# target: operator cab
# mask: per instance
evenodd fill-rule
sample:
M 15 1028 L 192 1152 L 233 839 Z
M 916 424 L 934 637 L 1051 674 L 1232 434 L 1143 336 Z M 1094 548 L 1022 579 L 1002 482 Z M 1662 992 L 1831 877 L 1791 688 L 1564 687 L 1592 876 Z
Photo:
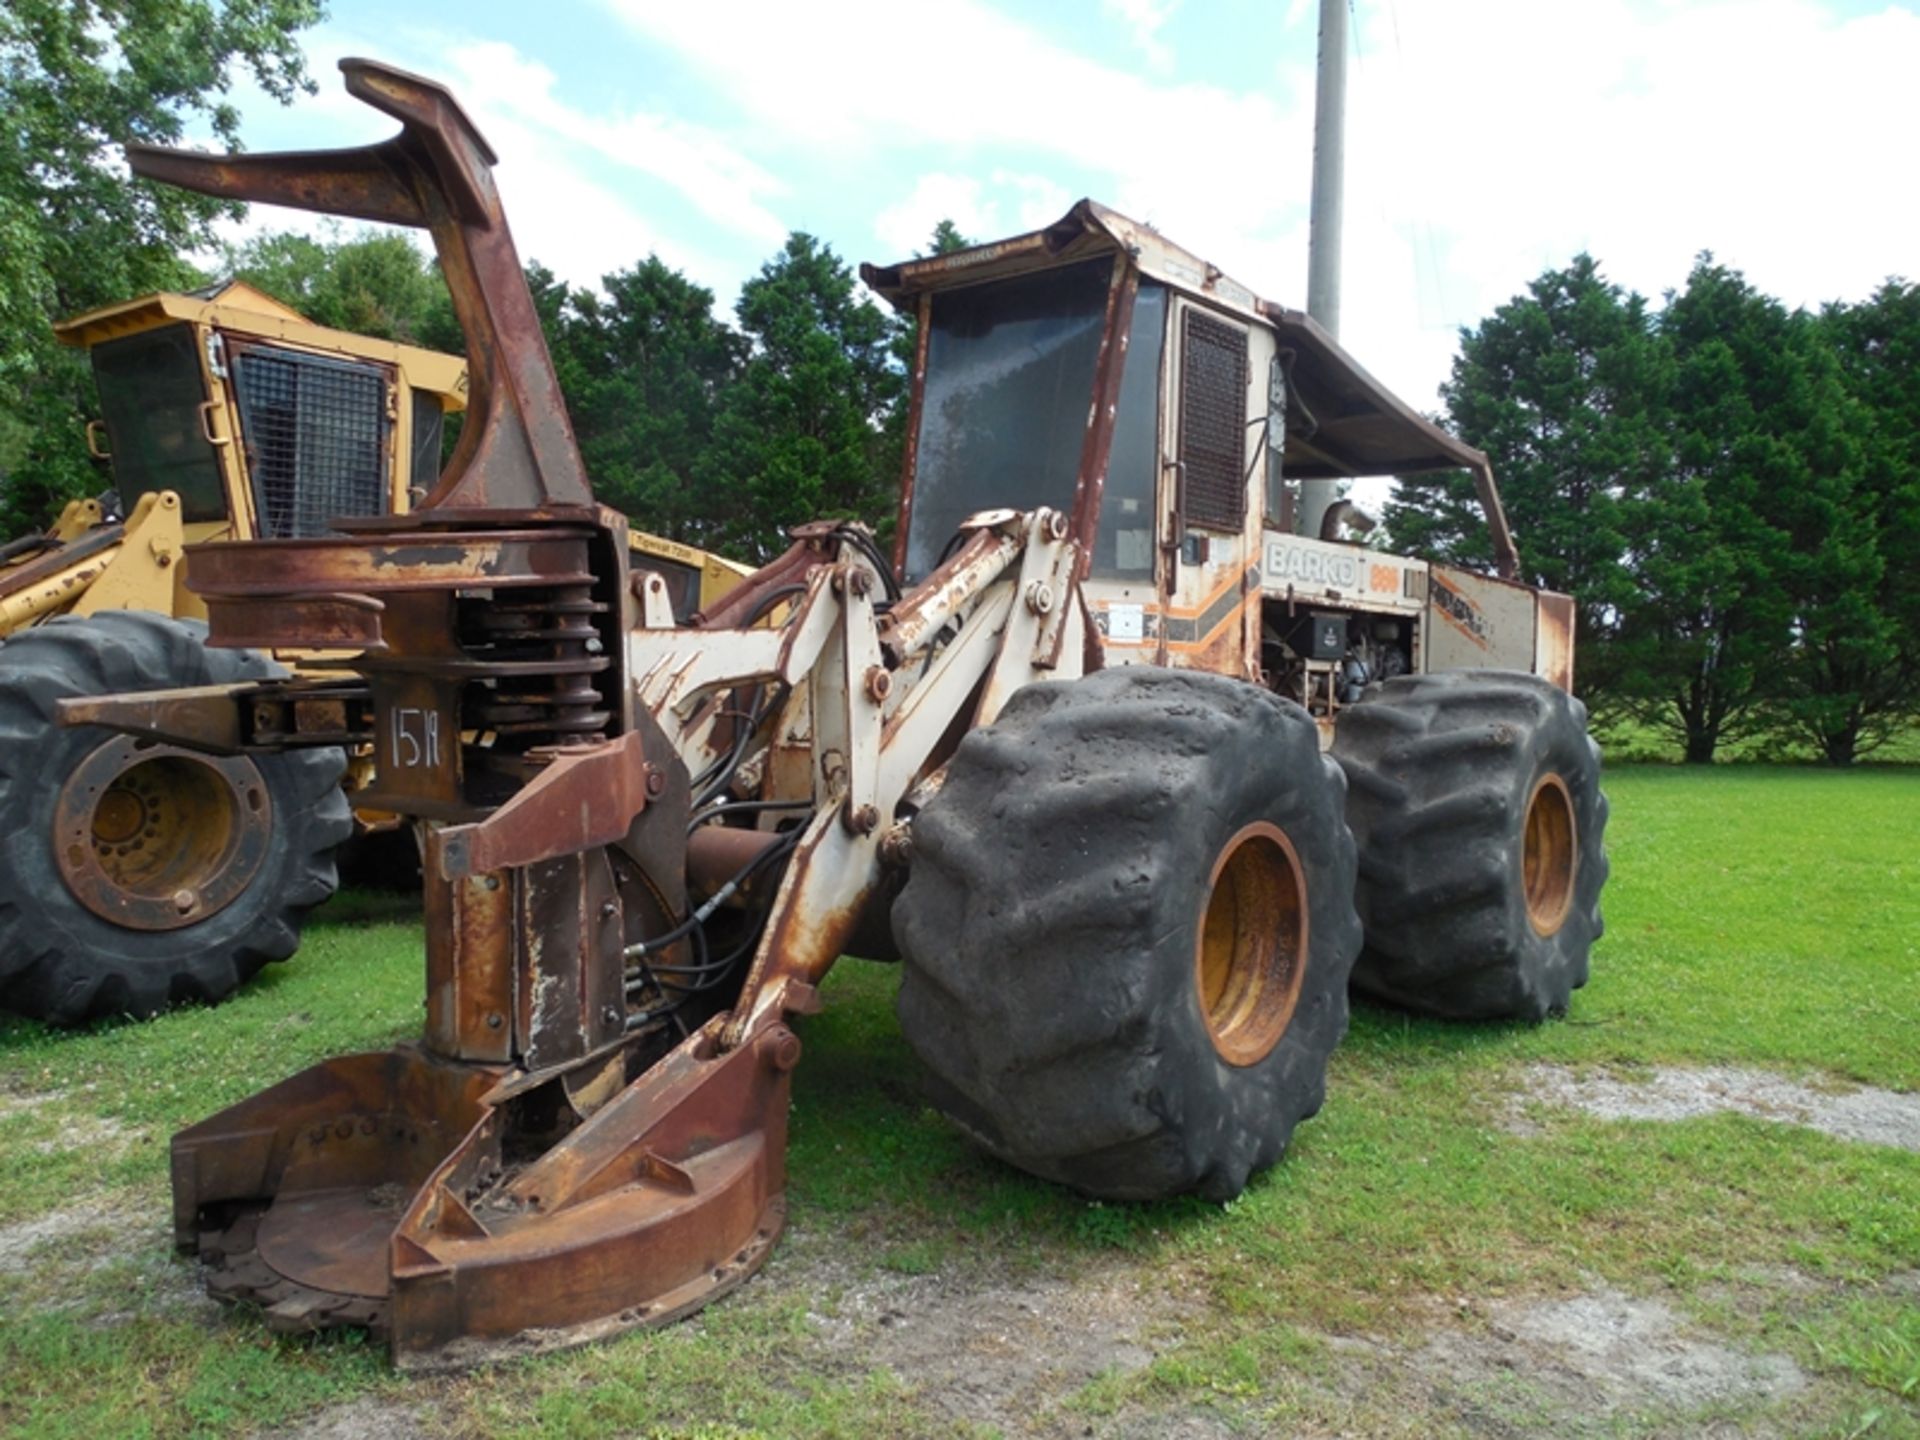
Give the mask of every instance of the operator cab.
M 907 585 L 924 580 L 949 555 L 968 516 L 1000 507 L 1065 511 L 1083 553 L 1083 593 L 1109 665 L 1147 663 L 1205 669 L 1265 683 L 1307 706 L 1330 729 L 1333 713 L 1372 682 L 1405 672 L 1489 665 L 1536 672 L 1567 686 L 1571 676 L 1571 601 L 1514 583 L 1514 556 L 1486 457 L 1428 422 L 1378 383 L 1310 318 L 1267 301 L 1153 230 L 1086 200 L 1053 225 L 1020 237 L 861 272 L 870 286 L 919 323 L 894 567 Z M 1333 481 L 1450 468 L 1473 472 L 1503 575 L 1478 576 L 1370 549 L 1344 532 L 1359 525 L 1353 507 L 1332 501 Z
M 190 540 L 304 537 L 329 533 L 333 517 L 381 515 L 409 509 L 410 496 L 430 489 L 438 475 L 444 414 L 464 407 L 465 367 L 456 357 L 324 329 L 245 282 L 229 281 L 189 293 L 164 293 L 88 312 L 56 327 L 62 341 L 89 350 L 103 413 L 88 429 L 89 449 L 110 466 L 122 513 L 130 513 L 142 495 L 167 489 L 179 494 Z

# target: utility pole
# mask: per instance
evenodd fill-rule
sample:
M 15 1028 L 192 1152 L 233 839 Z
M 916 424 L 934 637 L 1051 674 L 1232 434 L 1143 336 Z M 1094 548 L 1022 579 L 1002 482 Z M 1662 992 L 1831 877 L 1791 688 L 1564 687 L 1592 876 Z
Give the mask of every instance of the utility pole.
M 1318 59 L 1315 110 L 1315 135 L 1310 209 L 1308 314 L 1336 339 L 1339 331 L 1348 0 L 1320 0 Z M 1337 480 L 1301 480 L 1299 531 L 1318 538 L 1327 510 L 1337 496 Z

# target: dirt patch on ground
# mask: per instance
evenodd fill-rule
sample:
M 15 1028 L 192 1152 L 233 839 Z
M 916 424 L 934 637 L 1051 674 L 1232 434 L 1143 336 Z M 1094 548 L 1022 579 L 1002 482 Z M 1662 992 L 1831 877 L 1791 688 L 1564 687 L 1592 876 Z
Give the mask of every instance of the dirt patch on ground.
M 790 1233 L 767 1273 L 769 1282 L 807 1297 L 809 1323 L 826 1350 L 853 1370 L 887 1369 L 931 1410 L 956 1422 L 1026 1434 L 1084 1433 L 1085 1421 L 1066 1422 L 1058 1413 L 1059 1403 L 1099 1376 L 1140 1370 L 1178 1338 L 1181 1316 L 1194 1312 L 1194 1304 L 1170 1294 L 1161 1277 L 1121 1263 L 1086 1262 L 1074 1272 L 1011 1273 L 969 1258 L 942 1265 L 934 1274 L 906 1275 L 847 1264 L 831 1243 Z M 1199 1428 L 1175 1433 L 1203 1436 L 1217 1432 Z
M 1645 1079 L 1627 1079 L 1600 1072 L 1583 1072 L 1552 1065 L 1536 1065 L 1523 1072 L 1524 1093 L 1516 1099 L 1515 1128 L 1525 1131 L 1528 1123 L 1517 1107 L 1528 1100 L 1567 1106 L 1607 1119 L 1678 1121 L 1727 1111 L 1775 1122 L 1802 1125 L 1842 1139 L 1885 1145 L 1920 1152 L 1920 1095 L 1866 1087 L 1832 1091 L 1817 1089 L 1762 1070 L 1730 1067 L 1659 1068 Z
M 1614 1433 L 1622 1427 L 1674 1427 L 1674 1433 L 1712 1434 L 1721 1419 L 1728 1434 L 1749 1434 L 1770 1409 L 1807 1386 L 1804 1372 L 1786 1355 L 1744 1353 L 1690 1327 L 1659 1299 L 1636 1298 L 1603 1286 L 1589 1293 L 1564 1298 L 1502 1301 L 1464 1314 L 1460 1325 L 1437 1326 L 1417 1348 L 1392 1355 L 1392 1364 L 1407 1367 L 1439 1409 L 1473 1432 L 1566 1434 Z
M 430 1432 L 424 1427 L 422 1406 L 372 1397 L 363 1397 L 307 1416 L 292 1426 L 255 1433 L 255 1440 L 373 1440 L 423 1440 Z
M 1139 1371 L 1178 1346 L 1190 1329 L 1218 1325 L 1201 1298 L 1179 1293 L 1164 1271 L 1127 1262 L 1082 1261 L 1078 1271 L 1009 1274 L 965 1256 L 929 1275 L 909 1276 L 849 1265 L 832 1241 L 807 1238 L 777 1256 L 764 1278 L 785 1292 L 804 1294 L 818 1352 L 807 1363 L 841 1364 L 849 1374 L 888 1369 L 925 1409 L 952 1423 L 1016 1436 L 1211 1439 L 1260 1432 L 1274 1413 L 1287 1413 L 1311 1432 L 1575 1436 L 1623 1433 L 1772 1434 L 1769 1416 L 1810 1384 L 1792 1358 L 1750 1353 L 1691 1325 L 1660 1299 L 1637 1298 L 1601 1285 L 1578 1296 L 1448 1304 L 1412 1339 L 1322 1335 L 1323 1356 L 1263 1377 L 1254 1391 L 1164 1409 L 1124 1404 L 1119 1414 L 1089 1415 L 1066 1403 L 1091 1380 Z
M 0 1226 L 0 1275 L 20 1274 L 35 1266 L 61 1242 L 70 1242 L 81 1236 L 124 1220 L 124 1216 L 104 1206 L 81 1204 L 50 1212 L 41 1216 Z
M 130 1210 L 120 1203 L 83 1202 L 0 1227 L 0 1279 L 12 1278 L 12 1284 L 30 1284 L 40 1293 L 36 1303 L 52 1309 L 85 1308 L 96 1324 L 108 1326 L 142 1318 L 185 1319 L 212 1325 L 222 1310 L 206 1293 L 198 1265 L 175 1256 L 167 1229 L 150 1213 Z

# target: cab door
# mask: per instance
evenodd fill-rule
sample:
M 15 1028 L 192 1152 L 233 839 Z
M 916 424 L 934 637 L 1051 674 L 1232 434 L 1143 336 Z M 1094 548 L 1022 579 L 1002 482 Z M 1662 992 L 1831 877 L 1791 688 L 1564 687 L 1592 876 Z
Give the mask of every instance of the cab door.
M 1258 497 L 1263 491 L 1261 423 L 1266 415 L 1264 383 L 1255 395 L 1255 348 L 1270 349 L 1266 335 L 1244 319 L 1181 299 L 1175 308 L 1170 335 L 1166 472 L 1164 484 L 1161 581 L 1164 596 L 1159 663 L 1253 679 L 1257 675 L 1259 598 L 1258 541 L 1263 517 Z

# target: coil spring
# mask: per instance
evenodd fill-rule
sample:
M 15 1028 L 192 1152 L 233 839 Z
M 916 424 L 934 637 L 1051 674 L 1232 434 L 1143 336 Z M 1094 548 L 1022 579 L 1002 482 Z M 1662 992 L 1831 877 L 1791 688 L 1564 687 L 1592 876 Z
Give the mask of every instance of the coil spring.
M 479 728 L 532 745 L 584 740 L 603 735 L 612 717 L 594 677 L 611 668 L 596 621 L 609 607 L 593 599 L 586 585 L 514 591 L 478 607 L 475 618 L 488 661 L 502 666 L 492 689 L 476 704 L 473 718 Z

